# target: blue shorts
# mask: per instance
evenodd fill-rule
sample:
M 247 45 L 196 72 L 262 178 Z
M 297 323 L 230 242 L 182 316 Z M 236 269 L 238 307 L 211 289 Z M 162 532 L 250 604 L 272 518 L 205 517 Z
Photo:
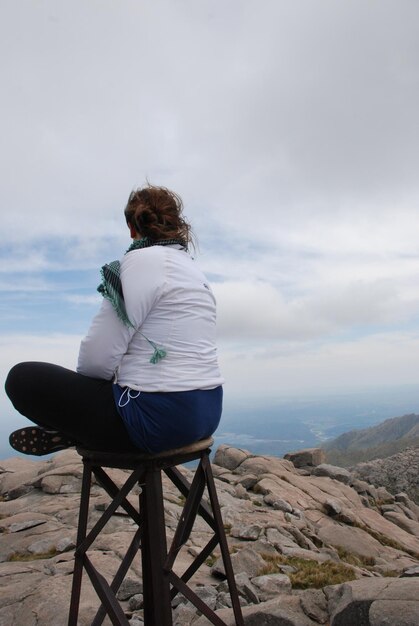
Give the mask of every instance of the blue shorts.
M 197 390 L 174 392 L 141 392 L 116 384 L 112 386 L 117 409 L 123 420 L 131 440 L 140 450 L 150 453 L 154 453 L 187 445 L 195 441 L 211 436 L 218 426 L 221 417 L 223 392 L 222 386 L 207 390 Z

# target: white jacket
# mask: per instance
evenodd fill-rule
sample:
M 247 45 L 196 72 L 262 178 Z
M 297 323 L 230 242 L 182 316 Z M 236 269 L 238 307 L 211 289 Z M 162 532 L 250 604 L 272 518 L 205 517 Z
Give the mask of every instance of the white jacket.
M 119 319 L 110 302 L 104 299 L 100 310 L 93 320 L 87 335 L 81 343 L 77 371 L 87 376 L 109 380 L 114 379 L 119 385 L 142 391 L 181 391 L 212 388 L 224 383 L 218 368 L 216 346 L 216 314 L 215 299 L 205 277 L 188 253 L 178 246 L 157 246 L 132 251 L 125 255 L 121 262 L 121 279 L 127 315 L 135 328 L 128 328 Z M 167 352 L 167 356 L 155 364 L 149 363 L 154 349 L 138 331 Z

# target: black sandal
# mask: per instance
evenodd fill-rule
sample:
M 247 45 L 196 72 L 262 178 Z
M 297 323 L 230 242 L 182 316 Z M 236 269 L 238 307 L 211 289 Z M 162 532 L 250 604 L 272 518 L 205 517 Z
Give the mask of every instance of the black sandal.
M 11 433 L 9 437 L 9 443 L 13 449 L 24 454 L 40 456 L 66 449 L 75 445 L 75 442 L 70 440 L 64 435 L 56 431 L 50 431 L 37 426 L 26 427 L 19 429 Z

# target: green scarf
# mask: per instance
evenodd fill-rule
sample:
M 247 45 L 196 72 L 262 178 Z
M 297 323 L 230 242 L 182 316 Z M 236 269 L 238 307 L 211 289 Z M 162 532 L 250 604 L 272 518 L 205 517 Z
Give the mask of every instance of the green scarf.
M 120 261 L 113 261 L 103 266 L 100 270 L 102 281 L 97 290 L 105 298 L 110 301 L 119 318 L 125 326 L 134 328 L 134 326 L 128 317 L 125 306 L 124 298 L 120 276 Z M 161 240 L 156 242 L 147 237 L 138 240 L 134 240 L 128 249 L 125 254 L 135 250 L 157 245 L 165 246 L 168 245 L 180 244 L 183 248 L 188 249 L 182 240 L 174 239 Z M 151 363 L 155 364 L 165 357 L 167 354 L 164 348 L 158 346 L 152 341 L 145 336 L 139 329 L 138 331 L 154 349 L 154 353 L 150 359 Z

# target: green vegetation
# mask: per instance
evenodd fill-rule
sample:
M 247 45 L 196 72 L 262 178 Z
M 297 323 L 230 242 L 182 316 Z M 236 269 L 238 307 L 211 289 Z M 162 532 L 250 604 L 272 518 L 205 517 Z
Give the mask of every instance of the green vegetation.
M 212 553 L 205 561 L 205 563 L 208 567 L 212 567 L 217 559 L 217 557 Z
M 262 575 L 266 574 L 277 573 L 281 571 L 281 566 L 287 565 L 292 567 L 296 570 L 289 575 L 292 587 L 296 589 L 321 588 L 327 585 L 332 585 L 354 580 L 356 576 L 352 568 L 346 565 L 329 561 L 321 563 L 296 557 L 287 557 L 279 555 L 275 556 L 264 556 L 265 560 L 269 563 L 264 567 L 260 574 Z
M 336 550 L 341 560 L 348 564 L 362 568 L 370 569 L 375 565 L 375 561 L 374 557 L 369 557 L 355 554 L 347 551 L 343 548 L 337 546 Z
M 11 555 L 8 559 L 8 561 L 13 562 L 23 562 L 37 560 L 48 559 L 59 554 L 55 549 L 51 549 L 50 551 L 43 553 L 38 554 L 26 553 L 15 553 Z

